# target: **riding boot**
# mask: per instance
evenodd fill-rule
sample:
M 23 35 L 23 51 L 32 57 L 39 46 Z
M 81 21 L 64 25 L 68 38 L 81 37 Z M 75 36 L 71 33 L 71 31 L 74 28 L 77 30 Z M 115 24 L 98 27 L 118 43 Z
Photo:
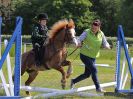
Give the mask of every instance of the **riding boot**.
M 45 57 L 44 53 L 45 55 L 45 50 L 44 46 L 40 48 L 40 60 L 41 64 L 45 63 L 45 58 L 43 57 Z
M 34 51 L 35 49 L 35 56 L 36 66 L 40 66 L 41 65 L 40 60 L 40 53 L 38 45 L 37 47 L 36 45 Z
M 42 56 L 41 47 L 39 47 L 38 52 L 38 59 L 40 63 L 41 65 L 42 63 Z

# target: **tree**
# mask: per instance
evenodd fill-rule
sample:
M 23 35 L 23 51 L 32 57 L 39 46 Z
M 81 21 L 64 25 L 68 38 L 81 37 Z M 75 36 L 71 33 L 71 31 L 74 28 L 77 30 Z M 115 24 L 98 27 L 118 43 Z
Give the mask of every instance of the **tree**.
M 90 12 L 90 7 L 93 5 L 87 0 L 54 0 L 54 2 L 52 4 L 53 7 L 50 10 L 57 13 L 58 14 L 50 13 L 53 14 L 54 17 L 52 17 L 53 21 L 51 22 L 54 22 L 59 19 L 68 18 L 72 18 L 74 21 L 76 25 L 76 30 L 77 30 L 79 34 L 86 28 L 88 28 L 90 24 L 92 19 L 93 19 L 94 13 L 92 12 Z M 48 12 L 50 12 L 49 10 Z
M 122 4 L 120 13 L 119 17 L 120 15 L 120 21 L 123 26 L 125 32 L 125 36 L 132 37 L 133 37 L 133 1 L 131 0 L 122 0 Z
M 14 15 L 15 16 L 21 16 L 23 19 L 23 34 L 30 34 L 31 32 L 32 25 L 34 21 L 35 16 L 36 17 L 39 12 L 39 10 L 40 10 L 42 6 L 42 5 L 46 3 L 46 0 L 13 0 Z M 44 10 L 45 12 L 45 7 L 44 9 L 41 10 Z
M 24 33 L 29 34 L 31 26 L 32 21 L 37 14 L 43 12 L 44 12 L 48 13 L 49 19 L 49 26 L 50 26 L 54 23 L 61 19 L 68 18 L 68 19 L 71 18 L 73 19 L 76 25 L 76 29 L 79 34 L 86 28 L 88 28 L 92 19 L 94 18 L 94 13 L 92 12 L 90 12 L 90 7 L 93 5 L 87 0 L 15 0 L 14 3 L 15 12 L 14 12 L 16 16 L 19 15 L 23 17 L 24 19 Z
M 12 30 L 11 31 L 12 25 L 13 24 L 11 20 L 11 19 L 13 11 L 12 10 L 10 2 L 9 5 L 7 1 L 7 3 L 5 2 L 6 3 L 1 3 L 0 6 L 0 16 L 2 16 L 2 33 L 9 34 Z
M 96 15 L 100 17 L 97 18 L 100 18 L 102 22 L 102 28 L 106 35 L 109 36 L 116 36 L 116 32 L 118 23 L 118 15 L 117 13 L 119 12 L 121 3 L 119 2 L 122 0 L 89 0 L 92 2 L 93 6 L 91 8 L 92 11 L 96 12 Z

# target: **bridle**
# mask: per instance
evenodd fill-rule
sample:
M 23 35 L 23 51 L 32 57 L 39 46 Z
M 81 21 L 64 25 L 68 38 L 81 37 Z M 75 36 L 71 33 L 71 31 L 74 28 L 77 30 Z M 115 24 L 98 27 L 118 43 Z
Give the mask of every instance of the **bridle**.
M 69 32 L 70 28 L 69 30 L 68 25 L 66 25 L 65 32 L 65 36 L 64 41 L 68 42 L 69 40 L 70 42 L 69 36 L 68 38 Z M 71 39 L 76 38 L 75 36 L 73 37 L 71 37 Z
M 64 39 L 58 39 L 59 42 L 64 42 L 62 43 L 70 41 L 69 40 L 69 35 L 68 37 L 69 29 L 67 24 L 65 28 L 64 27 L 65 31 L 64 29 L 65 33 L 64 31 L 65 35 L 64 33 Z M 58 49 L 56 48 L 54 42 L 56 40 L 52 40 L 53 44 L 52 45 L 55 52 L 57 52 L 61 50 L 62 50 L 63 47 Z M 72 40 L 74 38 L 73 36 Z M 62 45 L 65 46 L 65 45 L 66 44 Z M 61 31 L 62 31 L 62 30 L 61 29 Z M 60 32 L 60 31 L 59 30 L 59 32 Z
M 66 25 L 65 29 L 64 32 L 65 30 L 64 39 L 58 39 L 58 41 L 62 42 L 66 42 L 70 41 L 69 36 L 69 29 L 67 25 Z M 55 46 L 54 41 L 56 40 L 52 40 L 53 44 L 52 43 L 53 49 L 54 52 L 55 50 L 55 54 L 64 48 L 64 47 L 57 49 Z M 77 48 L 68 55 L 67 56 L 67 57 L 73 54 L 78 48 Z M 77 37 L 73 37 L 71 39 L 75 38 Z M 59 30 L 59 32 L 60 32 L 60 31 Z M 64 44 L 64 46 L 65 46 L 65 45 Z
M 74 53 L 78 48 L 77 46 L 69 55 L 66 56 L 68 57 Z M 66 30 L 65 35 L 67 36 L 64 37 L 69 38 L 68 35 L 66 35 L 66 33 L 70 32 L 69 31 L 67 27 L 66 29 L 65 32 Z M 75 38 L 77 37 L 72 37 L 72 39 Z M 69 39 L 68 40 L 69 42 Z M 67 41 L 67 40 L 66 39 L 66 41 Z

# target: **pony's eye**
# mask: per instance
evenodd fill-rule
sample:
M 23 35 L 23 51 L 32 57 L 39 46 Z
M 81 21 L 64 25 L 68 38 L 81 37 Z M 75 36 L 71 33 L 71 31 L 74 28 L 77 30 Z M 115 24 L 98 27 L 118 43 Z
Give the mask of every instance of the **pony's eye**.
M 69 33 L 72 31 L 68 30 Z

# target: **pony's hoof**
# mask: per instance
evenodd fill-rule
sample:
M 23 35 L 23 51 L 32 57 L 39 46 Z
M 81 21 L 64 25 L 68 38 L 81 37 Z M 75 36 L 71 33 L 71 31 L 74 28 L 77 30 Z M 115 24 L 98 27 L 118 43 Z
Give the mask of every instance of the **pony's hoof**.
M 30 92 L 26 91 L 26 95 L 29 96 L 31 96 Z
M 65 85 L 62 85 L 62 89 L 65 89 Z

